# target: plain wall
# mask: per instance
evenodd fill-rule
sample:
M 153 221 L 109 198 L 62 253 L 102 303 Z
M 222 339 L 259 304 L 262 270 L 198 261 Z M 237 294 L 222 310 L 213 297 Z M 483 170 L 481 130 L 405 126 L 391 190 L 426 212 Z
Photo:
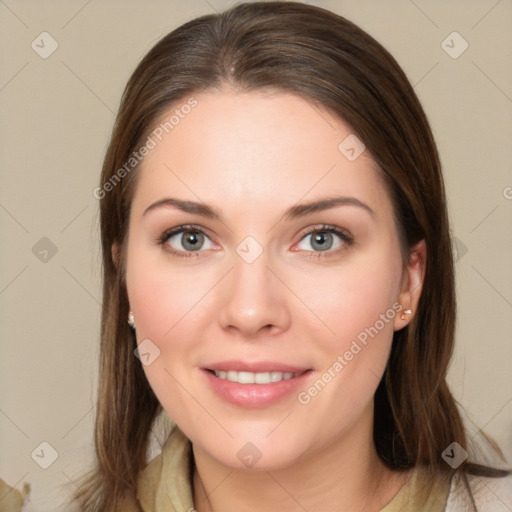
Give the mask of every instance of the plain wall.
M 0 159 L 1 163 L 0 200 L 1 251 L 0 274 L 1 347 L 0 356 L 0 476 L 11 485 L 32 484 L 32 497 L 27 512 L 66 510 L 58 505 L 67 494 L 58 487 L 72 482 L 92 459 L 93 406 L 95 400 L 101 294 L 98 219 L 98 200 L 92 196 L 124 84 L 141 58 L 160 37 L 191 18 L 233 5 L 232 1 L 211 0 L 163 1 L 8 1 L 0 3 Z M 512 126 L 512 1 L 328 1 L 315 3 L 351 19 L 383 44 L 396 58 L 410 78 L 430 120 L 443 163 L 453 235 L 459 256 L 456 264 L 459 313 L 456 350 L 449 377 L 455 397 L 468 412 L 470 418 L 498 441 L 508 458 L 512 460 L 512 269 Z M 42 442 L 48 442 L 58 453 L 58 459 L 45 471 L 30 456 Z M 465 52 L 453 59 L 441 44 L 455 30 L 469 45 Z M 30 45 L 35 39 L 39 53 L 51 50 L 49 37 L 39 35 L 46 30 L 58 44 L 57 50 L 44 60 Z M 450 38 L 451 52 L 461 51 L 463 40 Z

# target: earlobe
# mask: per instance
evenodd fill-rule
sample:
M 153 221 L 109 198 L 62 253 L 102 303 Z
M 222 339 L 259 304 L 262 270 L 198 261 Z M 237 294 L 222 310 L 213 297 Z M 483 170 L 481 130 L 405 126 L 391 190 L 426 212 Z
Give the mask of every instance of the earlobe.
M 423 286 L 426 267 L 426 244 L 425 240 L 421 240 L 410 250 L 410 261 L 406 267 L 404 267 L 400 294 L 398 300 L 402 307 L 401 314 L 395 317 L 394 327 L 395 331 L 403 328 L 409 323 L 416 313 Z

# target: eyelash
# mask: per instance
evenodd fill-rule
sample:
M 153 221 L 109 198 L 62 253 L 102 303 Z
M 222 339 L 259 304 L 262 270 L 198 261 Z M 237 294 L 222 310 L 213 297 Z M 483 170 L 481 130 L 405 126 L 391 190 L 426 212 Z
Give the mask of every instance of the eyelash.
M 331 225 L 322 224 L 315 227 L 302 235 L 299 242 L 309 235 L 320 232 L 323 233 L 334 233 L 344 242 L 344 246 L 335 250 L 319 251 L 307 251 L 312 253 L 310 258 L 327 258 L 335 256 L 345 250 L 353 244 L 353 236 L 347 231 Z M 172 236 L 182 232 L 192 231 L 198 233 L 208 236 L 203 229 L 198 226 L 192 224 L 188 224 L 167 230 L 160 235 L 155 242 L 163 247 Z M 167 246 L 164 250 L 174 256 L 189 258 L 195 256 L 199 259 L 201 251 L 177 251 Z

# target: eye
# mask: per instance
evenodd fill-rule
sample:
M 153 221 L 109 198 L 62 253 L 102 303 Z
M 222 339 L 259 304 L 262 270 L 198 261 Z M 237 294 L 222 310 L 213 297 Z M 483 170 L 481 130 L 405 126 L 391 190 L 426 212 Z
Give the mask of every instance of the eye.
M 199 257 L 202 249 L 213 249 L 215 245 L 204 231 L 200 227 L 193 225 L 183 225 L 167 230 L 157 239 L 157 243 L 163 246 L 164 250 L 178 257 Z M 299 243 L 299 250 L 311 253 L 310 257 L 326 257 L 335 256 L 353 244 L 353 236 L 347 231 L 336 226 L 322 225 L 316 227 L 305 234 Z M 313 248 L 313 250 L 303 246 L 306 244 Z M 205 241 L 210 246 L 204 247 Z
M 163 246 L 165 250 L 177 256 L 184 257 L 198 256 L 202 249 L 212 249 L 214 245 L 204 231 L 199 227 L 192 225 L 184 225 L 165 231 L 156 242 Z M 210 246 L 204 247 L 205 241 L 209 242 Z
M 321 225 L 311 230 L 303 237 L 299 243 L 299 249 L 312 252 L 307 246 L 314 248 L 310 257 L 328 257 L 339 254 L 342 251 L 352 245 L 353 239 L 349 232 L 335 226 Z

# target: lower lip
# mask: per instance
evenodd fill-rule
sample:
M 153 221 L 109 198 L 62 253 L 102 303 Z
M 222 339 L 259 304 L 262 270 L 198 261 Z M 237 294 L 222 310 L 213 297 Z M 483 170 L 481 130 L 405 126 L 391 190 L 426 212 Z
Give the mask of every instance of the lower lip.
M 212 373 L 205 369 L 200 369 L 205 375 L 213 389 L 221 398 L 235 405 L 250 408 L 262 408 L 273 404 L 284 398 L 297 390 L 306 383 L 313 371 L 309 370 L 297 377 L 268 384 L 242 384 L 217 377 Z

